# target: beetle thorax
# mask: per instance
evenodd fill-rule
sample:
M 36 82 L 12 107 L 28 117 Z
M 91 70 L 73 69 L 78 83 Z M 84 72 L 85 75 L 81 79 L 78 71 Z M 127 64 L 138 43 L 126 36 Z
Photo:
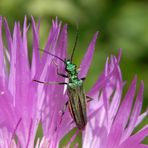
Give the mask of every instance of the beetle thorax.
M 78 67 L 74 64 L 69 60 L 68 59 L 65 63 L 66 67 L 65 65 L 65 70 L 67 71 L 69 79 L 69 81 L 68 85 L 73 88 L 77 87 L 78 86 L 82 85 L 82 80 L 78 78 L 77 68 Z
M 80 79 L 74 79 L 68 83 L 69 87 L 73 88 L 77 88 L 77 87 L 82 85 L 83 81 Z
M 66 64 L 65 70 L 67 71 L 69 75 L 77 75 L 77 71 L 76 68 L 77 68 L 75 64 L 74 64 L 69 60 L 67 60 L 65 64 Z

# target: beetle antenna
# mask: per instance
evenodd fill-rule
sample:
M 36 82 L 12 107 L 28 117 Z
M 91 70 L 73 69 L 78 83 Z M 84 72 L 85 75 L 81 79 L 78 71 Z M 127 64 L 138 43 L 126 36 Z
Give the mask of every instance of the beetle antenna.
M 39 50 L 52 56 L 55 57 L 61 61 L 65 63 L 65 61 L 61 58 L 51 53 L 50 52 L 39 48 Z
M 72 61 L 76 47 L 78 38 L 78 23 L 77 26 L 75 41 L 74 46 L 72 52 L 70 60 Z

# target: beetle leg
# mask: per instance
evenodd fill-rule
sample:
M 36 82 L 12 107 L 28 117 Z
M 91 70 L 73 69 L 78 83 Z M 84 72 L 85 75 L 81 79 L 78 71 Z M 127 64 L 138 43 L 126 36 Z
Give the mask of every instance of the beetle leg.
M 81 80 L 83 81 L 87 78 L 85 77 L 81 78 Z
M 70 124 L 74 124 L 75 123 L 73 119 L 70 123 Z
M 77 71 L 78 74 L 80 72 L 80 68 L 78 68 Z
M 36 80 L 34 79 L 33 81 L 44 84 L 56 84 L 63 85 L 67 85 L 69 83 L 63 82 L 47 82 Z
M 94 99 L 89 96 L 86 96 L 87 102 L 87 103 L 93 100 Z
M 60 119 L 58 125 L 60 125 L 62 121 L 62 119 L 65 113 L 66 109 L 68 105 L 68 100 L 64 105 L 63 109 L 61 111 Z M 57 130 L 58 126 L 56 126 L 55 131 Z
M 57 69 L 57 74 L 60 76 L 67 78 L 68 78 L 68 76 L 64 74 L 59 73 Z
M 61 112 L 62 112 L 61 115 L 59 124 L 61 124 L 63 116 L 64 116 L 66 109 L 68 105 L 68 100 L 64 105 L 64 106 Z
M 68 76 L 59 72 L 58 64 L 53 60 L 52 61 L 55 65 L 57 69 L 57 75 L 67 78 L 68 78 Z

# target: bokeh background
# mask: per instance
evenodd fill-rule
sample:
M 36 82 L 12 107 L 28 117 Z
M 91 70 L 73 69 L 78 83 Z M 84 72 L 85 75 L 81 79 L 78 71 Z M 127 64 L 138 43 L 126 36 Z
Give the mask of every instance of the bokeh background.
M 96 31 L 101 32 L 97 41 L 95 53 L 94 58 L 85 83 L 85 89 L 88 90 L 93 84 L 103 69 L 107 56 L 111 54 L 117 54 L 119 48 L 122 48 L 122 53 L 121 68 L 123 75 L 123 79 L 126 80 L 127 84 L 125 87 L 125 92 L 134 75 L 137 74 L 139 79 L 139 83 L 141 79 L 144 80 L 145 86 L 144 97 L 143 112 L 148 104 L 148 38 L 148 0 L 0 0 L 0 15 L 5 16 L 9 23 L 11 30 L 15 21 L 20 21 L 22 24 L 25 14 L 28 18 L 28 22 L 31 22 L 31 15 L 33 15 L 36 19 L 41 18 L 41 23 L 40 38 L 41 48 L 43 48 L 47 40 L 48 32 L 51 26 L 51 20 L 57 16 L 59 19 L 68 24 L 68 49 L 69 55 L 74 44 L 75 40 L 76 28 L 76 24 L 79 23 L 79 37 L 77 46 L 74 58 L 75 63 L 79 65 L 87 48 L 89 43 L 93 36 Z M 31 49 L 31 29 L 29 35 L 29 46 Z M 145 119 L 141 126 L 148 123 L 148 119 Z M 144 143 L 148 143 L 146 138 Z M 69 138 L 65 138 L 63 141 L 67 140 Z M 79 136 L 77 139 L 81 139 Z

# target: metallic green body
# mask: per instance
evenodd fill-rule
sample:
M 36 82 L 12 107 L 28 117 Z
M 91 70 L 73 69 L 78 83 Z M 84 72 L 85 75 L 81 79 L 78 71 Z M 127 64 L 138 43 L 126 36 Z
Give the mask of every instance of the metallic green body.
M 68 104 L 71 115 L 77 126 L 80 130 L 84 129 L 87 122 L 86 105 L 86 96 L 83 87 L 83 80 L 82 80 L 78 78 L 78 74 L 76 65 L 71 62 L 70 60 L 66 60 L 65 63 L 65 69 L 68 74 L 69 81 L 68 83 L 67 90 L 69 99 Z
M 82 130 L 84 129 L 87 122 L 86 106 L 86 98 L 83 88 L 83 84 L 80 86 L 75 87 L 77 88 L 72 88 L 68 86 L 67 90 L 68 92 L 69 99 L 68 103 L 70 112 L 72 117 L 76 124 L 79 129 Z
M 48 54 L 58 59 L 64 63 L 65 65 L 65 70 L 67 73 L 67 75 L 59 73 L 58 70 L 58 66 L 57 69 L 57 74 L 63 77 L 64 77 L 68 78 L 69 82 L 68 83 L 62 82 L 45 82 L 37 80 L 33 80 L 39 83 L 46 84 L 66 84 L 67 86 L 67 90 L 69 99 L 67 103 L 66 104 L 68 103 L 69 108 L 71 115 L 77 126 L 80 130 L 82 130 L 84 129 L 87 122 L 86 107 L 86 96 L 83 87 L 83 80 L 86 78 L 79 79 L 78 76 L 78 72 L 77 67 L 76 65 L 72 63 L 72 59 L 74 54 L 75 48 L 77 41 L 77 37 L 79 36 L 76 36 L 76 39 L 72 54 L 70 60 L 68 59 L 63 60 L 63 59 L 45 50 L 39 50 L 43 51 Z M 55 65 L 57 66 L 56 63 Z

